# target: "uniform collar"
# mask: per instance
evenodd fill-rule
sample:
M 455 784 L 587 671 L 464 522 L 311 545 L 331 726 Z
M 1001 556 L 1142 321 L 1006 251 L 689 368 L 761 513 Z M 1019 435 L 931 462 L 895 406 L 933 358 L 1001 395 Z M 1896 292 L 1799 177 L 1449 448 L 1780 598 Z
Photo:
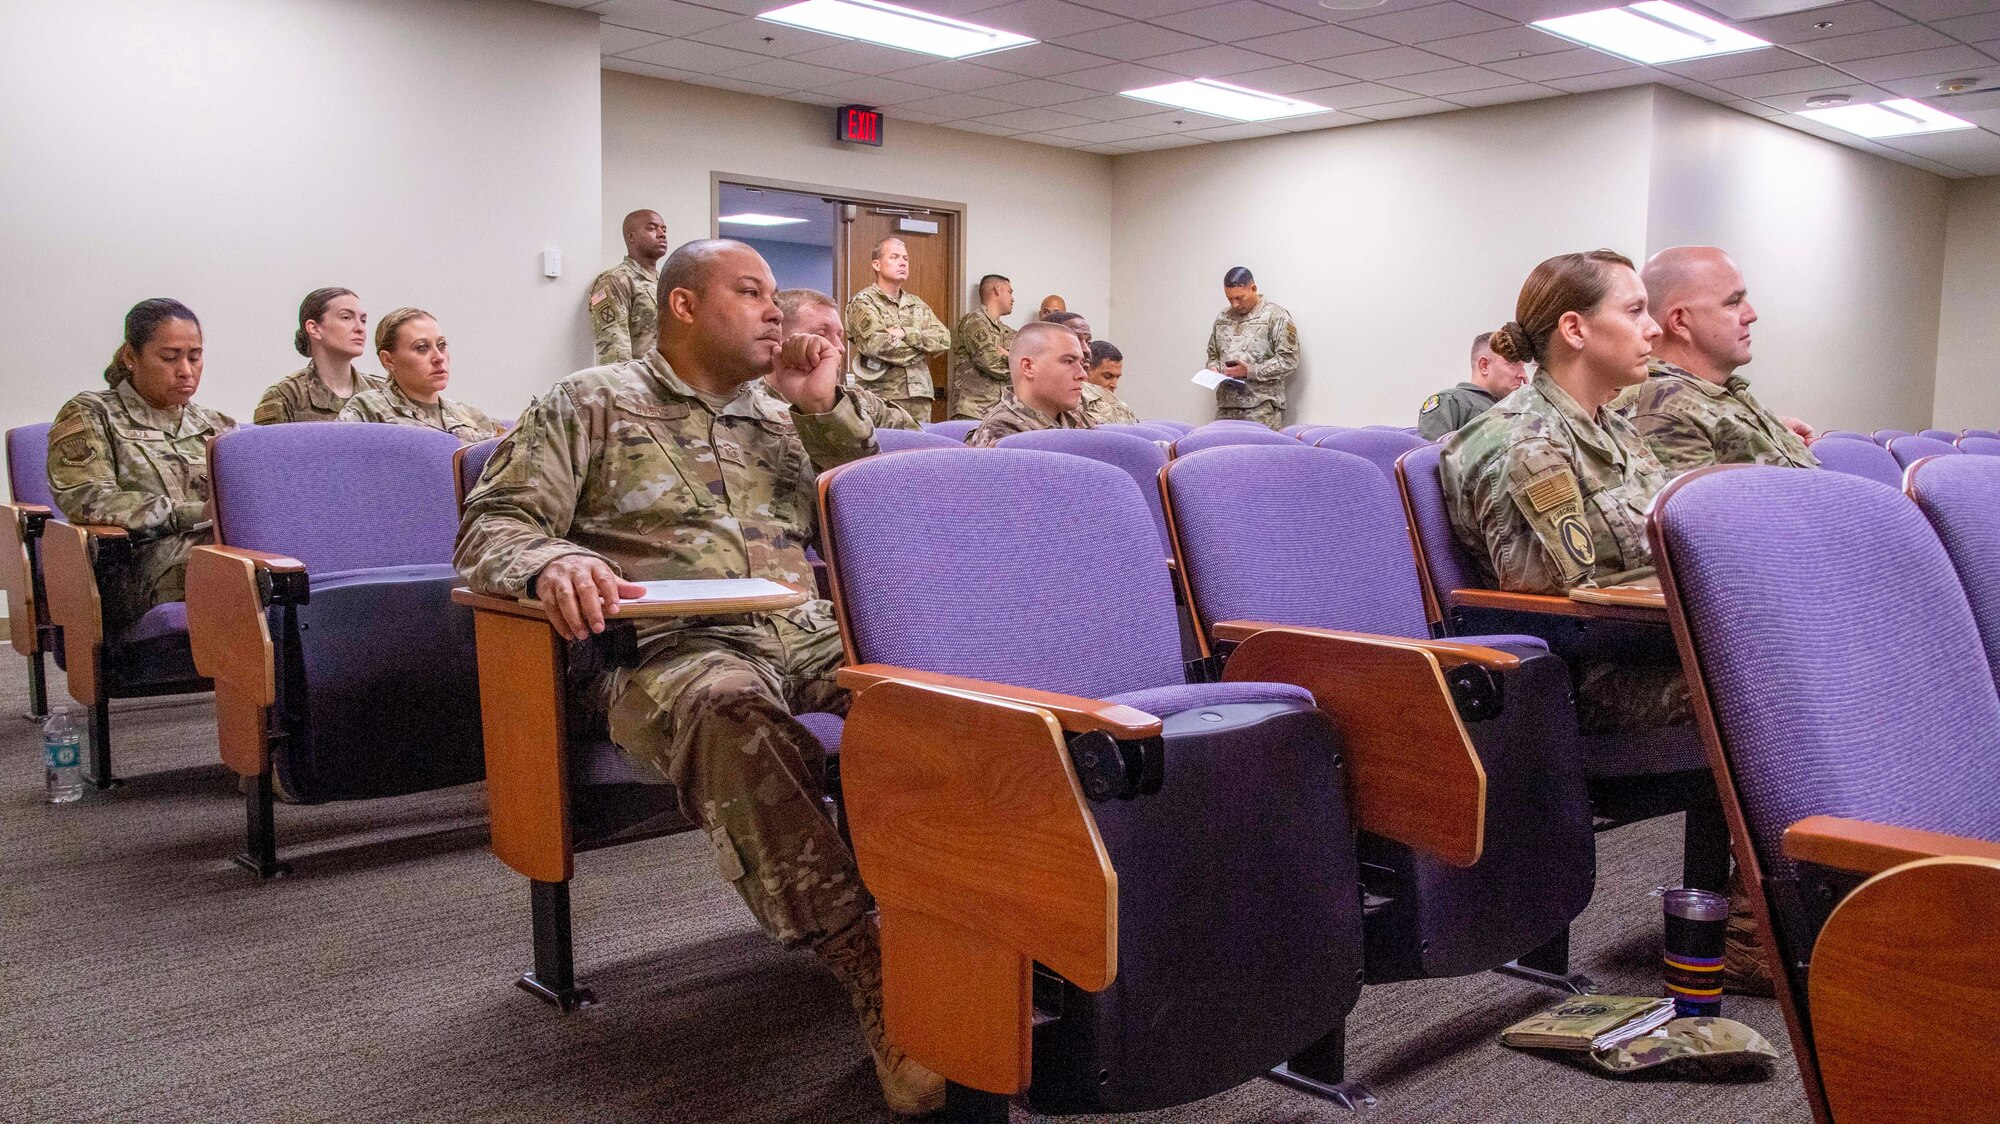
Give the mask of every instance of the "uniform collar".
M 764 386 L 761 378 L 753 379 L 741 385 L 735 396 L 718 406 L 713 397 L 699 392 L 678 376 L 660 351 L 656 347 L 643 361 L 648 376 L 663 397 L 682 400 L 699 405 L 713 415 L 756 418 L 775 420 L 788 414 L 789 406 L 782 412 L 774 411 L 771 403 L 780 401 L 775 392 Z
M 1557 384 L 1550 375 L 1538 368 L 1529 385 L 1550 405 L 1565 424 L 1575 442 L 1586 446 L 1608 460 L 1617 461 L 1623 458 L 1616 441 L 1610 438 L 1603 423 L 1584 411 L 1580 404 Z M 1610 410 L 1606 406 L 1599 411 L 1608 414 Z
M 1482 396 L 1490 402 L 1496 403 L 1501 399 L 1488 390 L 1473 382 L 1466 381 L 1457 384 L 1457 389 L 1467 391 Z
M 126 412 L 142 424 L 175 437 L 185 436 L 197 432 L 203 427 L 191 405 L 175 411 L 164 410 L 153 406 L 135 389 L 131 378 L 124 378 L 118 383 L 115 390 Z
M 1747 379 L 1733 373 L 1720 385 L 1663 360 L 1655 358 L 1649 362 L 1649 376 L 1677 378 L 1710 397 L 1717 398 L 1738 393 L 1747 388 L 1749 384 Z
M 309 359 L 307 365 L 298 373 L 305 383 L 308 402 L 317 409 L 337 412 L 344 406 L 346 399 L 340 398 L 318 374 L 315 363 Z M 361 371 L 350 367 L 355 395 L 371 388 L 371 378 Z
M 629 265 L 644 278 L 648 280 L 657 280 L 657 270 L 646 266 L 628 254 L 624 259 L 624 263 Z
M 872 292 L 877 299 L 890 305 L 898 307 L 908 302 L 912 295 L 906 284 L 903 289 L 901 295 L 893 298 L 876 283 L 870 283 L 866 291 Z
M 1001 408 L 1013 408 L 1022 413 L 1046 423 L 1046 428 L 1056 428 L 1060 425 L 1058 418 L 1047 414 L 1028 404 L 1016 394 L 1011 385 L 1002 390 Z

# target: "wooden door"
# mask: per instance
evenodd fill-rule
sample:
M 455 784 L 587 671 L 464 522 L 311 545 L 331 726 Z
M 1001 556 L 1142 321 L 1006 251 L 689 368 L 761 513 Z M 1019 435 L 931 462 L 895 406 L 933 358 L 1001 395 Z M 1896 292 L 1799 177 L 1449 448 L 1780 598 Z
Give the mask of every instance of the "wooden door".
M 956 253 L 957 244 L 954 214 L 861 203 L 843 208 L 841 245 L 836 267 L 841 305 L 875 280 L 870 262 L 875 243 L 890 236 L 902 239 L 909 252 L 911 269 L 905 288 L 924 301 L 948 328 L 955 327 L 959 311 Z M 950 361 L 948 350 L 929 359 L 934 391 L 932 416 L 918 422 L 944 420 Z M 934 234 L 921 228 L 935 225 Z

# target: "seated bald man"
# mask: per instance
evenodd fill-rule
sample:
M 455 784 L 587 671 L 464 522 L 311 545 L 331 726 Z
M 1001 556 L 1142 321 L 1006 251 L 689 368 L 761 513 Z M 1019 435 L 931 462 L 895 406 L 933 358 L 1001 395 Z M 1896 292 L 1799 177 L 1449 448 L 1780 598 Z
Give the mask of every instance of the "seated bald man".
M 805 546 L 815 538 L 815 473 L 878 451 L 873 427 L 841 383 L 842 349 L 815 334 L 784 335 L 772 272 L 755 250 L 734 241 L 706 239 L 679 247 L 660 270 L 658 346 L 645 356 L 572 374 L 530 406 L 499 446 L 466 502 L 454 562 L 471 586 L 489 594 L 538 597 L 558 633 L 573 642 L 601 632 L 622 598 L 640 595 L 636 581 L 759 577 L 811 589 Z M 637 765 L 676 786 L 682 812 L 706 832 L 720 868 L 768 934 L 788 946 L 812 949 L 850 990 L 889 1108 L 918 1115 L 943 1106 L 943 1080 L 889 1045 L 882 1031 L 879 937 L 851 852 L 823 807 L 826 753 L 794 714 L 846 709 L 846 694 L 833 683 L 842 648 L 829 602 L 813 601 L 778 612 L 649 619 L 638 624 L 638 666 L 610 671 L 598 685 L 613 740 Z
M 845 331 L 838 307 L 829 295 L 807 288 L 783 289 L 774 295 L 782 317 L 782 335 L 787 339 L 800 334 L 818 335 L 845 354 Z M 855 398 L 857 408 L 878 429 L 920 430 L 920 426 L 903 408 L 858 385 L 844 387 L 845 392 Z M 782 416 L 789 406 L 760 379 L 756 386 L 759 393 L 776 405 L 775 414 Z
M 1746 463 L 1816 468 L 1820 462 L 1808 448 L 1814 431 L 1802 422 L 1773 414 L 1751 395 L 1748 380 L 1736 372 L 1751 361 L 1751 326 L 1758 319 L 1740 269 L 1722 250 L 1712 247 L 1674 247 L 1653 255 L 1640 273 L 1648 292 L 1650 312 L 1662 329 L 1646 381 L 1624 392 L 1614 405 L 1633 422 L 1671 477 L 1713 464 Z
M 1088 429 L 1096 427 L 1081 407 L 1086 373 L 1084 346 L 1078 334 L 1069 327 L 1040 320 L 1021 327 L 1009 352 L 1010 386 L 1002 392 L 1002 399 L 965 439 L 973 447 L 991 447 L 1008 434 L 1049 429 Z

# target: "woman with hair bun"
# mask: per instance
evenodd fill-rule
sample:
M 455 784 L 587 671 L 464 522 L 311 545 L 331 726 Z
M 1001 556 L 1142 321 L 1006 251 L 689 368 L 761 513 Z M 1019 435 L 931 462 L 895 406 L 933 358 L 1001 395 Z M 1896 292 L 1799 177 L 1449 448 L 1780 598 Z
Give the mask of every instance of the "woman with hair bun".
M 294 342 L 296 350 L 308 359 L 306 366 L 280 380 L 265 392 L 254 411 L 253 422 L 258 425 L 335 420 L 348 401 L 357 393 L 384 388 L 386 379 L 356 370 L 352 364 L 367 348 L 367 316 L 354 292 L 338 286 L 315 289 L 301 302 Z
M 237 427 L 231 418 L 193 403 L 203 370 L 203 336 L 196 315 L 179 301 L 157 297 L 138 303 L 126 315 L 122 342 L 104 373 L 108 389 L 79 393 L 61 408 L 49 432 L 48 479 L 58 507 L 70 522 L 118 526 L 128 532 L 133 558 L 118 581 L 101 588 L 108 627 L 121 631 L 155 605 L 184 600 L 185 561 L 194 546 L 210 541 L 207 441 Z
M 1623 389 L 1643 382 L 1660 329 L 1648 313 L 1646 290 L 1629 259 L 1610 250 L 1555 256 L 1535 267 L 1519 294 L 1515 318 L 1493 334 L 1489 346 L 1506 360 L 1539 365 L 1531 382 L 1456 432 L 1440 451 L 1441 482 L 1456 535 L 1497 588 L 1512 592 L 1561 595 L 1578 586 L 1608 585 L 1647 576 L 1653 567 L 1644 527 L 1648 505 L 1668 477 L 1637 431 L 1608 405 Z M 1690 701 L 1676 662 L 1659 665 L 1584 663 L 1578 669 L 1578 715 L 1586 733 L 1651 729 L 1688 720 Z
M 393 310 L 382 319 L 375 332 L 378 355 L 388 377 L 386 387 L 360 392 L 341 410 L 340 422 L 375 422 L 432 428 L 456 437 L 465 445 L 499 435 L 501 427 L 476 407 L 442 396 L 451 379 L 448 343 L 434 317 L 419 308 L 407 307 Z

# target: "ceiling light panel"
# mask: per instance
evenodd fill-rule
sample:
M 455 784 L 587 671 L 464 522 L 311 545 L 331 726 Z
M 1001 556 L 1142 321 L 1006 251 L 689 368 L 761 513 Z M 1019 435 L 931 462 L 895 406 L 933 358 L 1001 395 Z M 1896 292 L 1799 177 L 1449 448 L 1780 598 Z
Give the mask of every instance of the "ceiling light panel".
M 762 227 L 772 227 L 804 223 L 810 221 L 804 218 L 780 216 L 751 212 L 717 217 L 718 223 L 722 223 Z
M 946 58 L 965 58 L 1037 43 L 1037 39 L 875 0 L 806 0 L 759 15 L 758 19 L 848 39 L 859 40 Z
M 1888 138 L 1974 128 L 1973 124 L 1912 99 L 1896 99 L 1877 103 L 1801 111 L 1798 116 L 1866 138 Z
M 1649 0 L 1626 7 L 1605 9 L 1534 22 L 1531 26 L 1569 40 L 1649 66 L 1771 47 L 1771 43 L 1663 0 Z
M 1204 78 L 1123 91 L 1122 96 L 1235 120 L 1251 122 L 1299 116 L 1327 111 L 1327 107 L 1316 104 Z

